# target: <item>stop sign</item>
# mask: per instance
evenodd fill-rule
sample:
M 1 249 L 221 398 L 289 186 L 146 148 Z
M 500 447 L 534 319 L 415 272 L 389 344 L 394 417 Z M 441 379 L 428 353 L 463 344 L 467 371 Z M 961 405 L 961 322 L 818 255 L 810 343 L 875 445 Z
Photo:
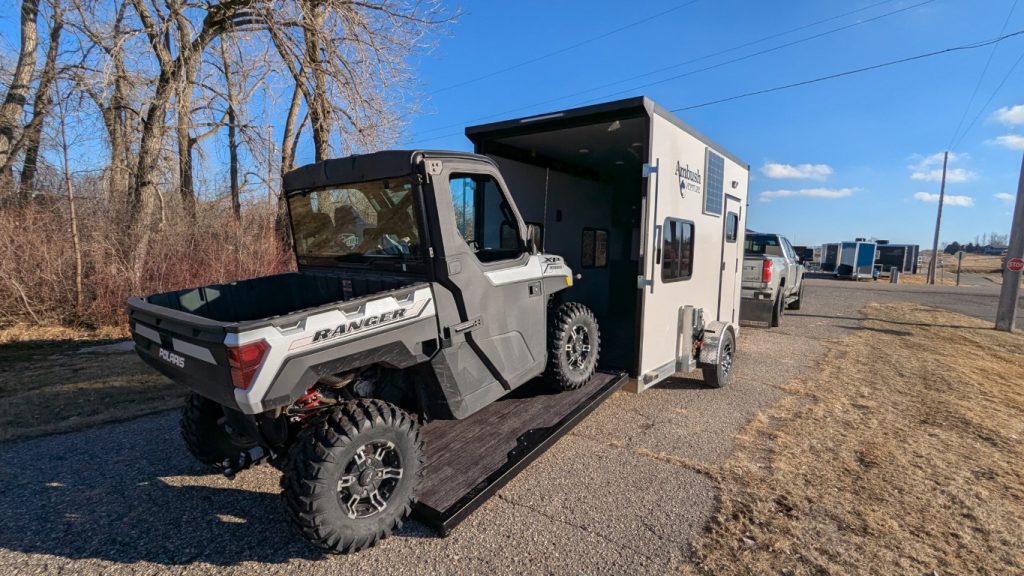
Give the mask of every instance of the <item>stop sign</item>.
M 1012 258 L 1007 260 L 1006 266 L 1009 271 L 1018 272 L 1024 269 L 1024 259 L 1020 258 Z

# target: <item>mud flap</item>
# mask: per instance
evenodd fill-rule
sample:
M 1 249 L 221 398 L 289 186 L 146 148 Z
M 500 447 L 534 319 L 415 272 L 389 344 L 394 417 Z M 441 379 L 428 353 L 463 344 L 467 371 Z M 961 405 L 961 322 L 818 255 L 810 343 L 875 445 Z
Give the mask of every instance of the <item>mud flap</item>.
M 740 324 L 743 325 L 765 327 L 770 327 L 774 308 L 774 301 L 766 299 L 753 299 L 741 298 L 740 315 Z

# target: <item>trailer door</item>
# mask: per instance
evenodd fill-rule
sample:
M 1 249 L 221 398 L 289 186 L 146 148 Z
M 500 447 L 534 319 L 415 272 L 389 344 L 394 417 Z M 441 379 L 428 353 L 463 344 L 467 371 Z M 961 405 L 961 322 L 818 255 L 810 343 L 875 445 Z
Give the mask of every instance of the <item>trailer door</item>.
M 721 270 L 717 320 L 735 322 L 738 309 L 738 296 L 740 280 L 740 268 L 743 252 L 742 203 L 740 199 L 726 194 L 724 210 Z

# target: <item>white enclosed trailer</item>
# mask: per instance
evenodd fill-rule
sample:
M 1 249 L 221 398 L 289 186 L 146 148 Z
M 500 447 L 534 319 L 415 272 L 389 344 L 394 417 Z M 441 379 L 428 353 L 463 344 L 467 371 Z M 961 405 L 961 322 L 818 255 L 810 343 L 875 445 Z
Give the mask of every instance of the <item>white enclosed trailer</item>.
M 692 371 L 699 366 L 690 353 L 694 337 L 703 336 L 703 353 L 709 357 L 731 343 L 726 371 L 730 368 L 738 329 L 740 294 L 739 270 L 742 262 L 749 173 L 748 165 L 645 96 L 467 128 L 476 151 L 496 161 L 522 216 L 536 230 L 536 241 L 543 251 L 564 255 L 571 268 L 581 274 L 565 298 L 588 305 L 597 315 L 602 332 L 601 366 L 628 371 L 634 392 L 652 386 L 674 373 Z

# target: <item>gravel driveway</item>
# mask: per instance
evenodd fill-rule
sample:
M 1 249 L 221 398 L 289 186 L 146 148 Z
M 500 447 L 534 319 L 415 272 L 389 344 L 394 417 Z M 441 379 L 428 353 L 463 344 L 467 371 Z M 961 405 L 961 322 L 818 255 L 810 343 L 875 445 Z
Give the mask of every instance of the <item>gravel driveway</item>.
M 207 474 L 190 460 L 177 436 L 177 414 L 169 413 L 80 432 L 0 445 L 0 574 L 81 574 L 218 573 L 387 574 L 658 573 L 677 571 L 689 561 L 688 542 L 705 524 L 715 509 L 714 469 L 729 455 L 735 435 L 757 412 L 782 396 L 777 386 L 815 366 L 823 351 L 823 342 L 861 328 L 858 311 L 869 302 L 913 301 L 993 319 L 997 288 L 949 289 L 809 280 L 804 310 L 788 314 L 781 329 L 744 328 L 740 337 L 734 385 L 722 390 L 705 390 L 698 380 L 676 378 L 639 395 L 617 393 L 448 536 L 440 539 L 415 522 L 374 549 L 349 557 L 323 557 L 289 530 L 278 503 L 278 472 L 266 466 L 244 472 L 234 481 Z

